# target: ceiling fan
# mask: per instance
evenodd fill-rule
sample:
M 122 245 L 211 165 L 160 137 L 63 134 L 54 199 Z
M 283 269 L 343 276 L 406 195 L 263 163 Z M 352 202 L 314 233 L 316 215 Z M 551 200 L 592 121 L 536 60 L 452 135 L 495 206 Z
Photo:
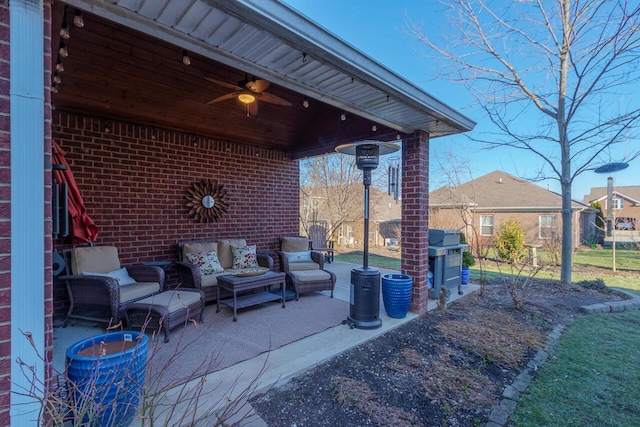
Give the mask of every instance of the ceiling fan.
M 279 105 L 288 106 L 292 105 L 290 102 L 266 91 L 270 85 L 269 81 L 255 78 L 249 79 L 246 73 L 245 77 L 236 84 L 234 84 L 208 77 L 204 78 L 213 83 L 229 88 L 235 91 L 218 97 L 208 102 L 207 105 L 213 104 L 230 99 L 237 98 L 241 103 L 245 104 L 246 108 L 247 116 L 253 115 L 257 115 L 257 100 Z

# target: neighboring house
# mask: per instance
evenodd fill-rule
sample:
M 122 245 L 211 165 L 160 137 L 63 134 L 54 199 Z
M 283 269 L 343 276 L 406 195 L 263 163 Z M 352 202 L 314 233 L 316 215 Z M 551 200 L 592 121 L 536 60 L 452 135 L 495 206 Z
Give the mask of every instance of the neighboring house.
M 515 218 L 526 230 L 526 244 L 539 245 L 547 247 L 558 247 L 561 235 L 561 220 L 562 202 L 561 195 L 501 171 L 495 171 L 455 187 L 445 186 L 429 193 L 429 228 L 455 228 L 464 230 L 469 241 L 474 238 L 474 229 L 481 238 L 491 239 L 496 235 L 501 224 L 510 218 Z M 591 234 L 595 232 L 595 220 L 596 210 L 574 200 L 572 207 L 573 211 L 573 246 L 577 247 Z
M 616 230 L 639 231 L 640 207 L 640 186 L 614 186 L 612 194 L 612 212 L 616 226 Z M 586 205 L 592 202 L 599 202 L 605 217 L 607 216 L 608 208 L 608 187 L 593 187 L 588 195 L 585 196 L 583 200 Z
M 345 191 L 334 190 L 329 192 L 324 188 L 316 188 L 314 193 L 308 188 L 301 188 L 301 233 L 306 235 L 305 228 L 311 225 L 322 225 L 328 230 L 329 238 L 334 240 L 336 247 L 353 248 L 363 248 L 364 237 L 364 188 L 362 184 L 353 184 L 348 190 L 348 194 L 344 195 Z M 393 197 L 378 189 L 370 186 L 369 207 L 369 244 L 375 246 L 385 246 L 388 239 L 394 238 L 397 234 L 379 225 L 394 219 L 399 223 L 401 215 L 401 203 L 395 201 Z M 325 194 L 328 196 L 313 196 L 312 194 Z M 338 198 L 342 198 L 342 203 L 338 203 Z

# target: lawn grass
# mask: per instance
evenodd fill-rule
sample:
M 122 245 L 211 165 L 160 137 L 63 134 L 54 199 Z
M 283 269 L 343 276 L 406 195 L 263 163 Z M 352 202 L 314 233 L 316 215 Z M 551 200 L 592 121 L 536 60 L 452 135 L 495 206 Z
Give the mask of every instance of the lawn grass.
M 609 271 L 595 274 L 574 271 L 571 278 L 575 282 L 586 280 L 602 279 L 608 287 L 625 289 L 640 293 L 640 277 L 629 277 Z M 611 249 L 594 250 L 582 251 L 575 253 L 574 265 L 576 268 L 583 267 L 597 267 L 611 269 L 612 253 Z M 640 250 L 625 250 L 617 249 L 616 254 L 616 265 L 619 272 L 640 271 Z M 386 256 L 369 253 L 369 266 L 374 267 L 401 271 L 400 251 L 391 255 Z M 499 269 L 495 262 L 488 260 L 485 264 L 485 277 L 489 280 L 497 278 L 509 273 L 508 268 Z M 363 258 L 361 253 L 351 252 L 353 253 L 339 253 L 335 255 L 335 260 L 357 264 L 362 264 Z M 559 271 L 541 270 L 536 277 L 542 279 L 559 280 Z M 480 277 L 479 265 L 477 264 L 470 269 L 471 281 L 479 281 Z
M 640 351 L 640 311 L 625 312 L 586 316 L 576 320 L 562 336 L 554 354 L 541 368 L 538 375 L 523 395 L 511 420 L 519 427 L 538 426 L 640 426 Z
M 393 270 L 401 270 L 401 265 L 400 254 L 399 251 L 397 257 L 385 256 L 369 253 L 368 266 Z M 362 265 L 363 263 L 363 255 L 360 253 L 344 253 L 342 254 L 334 254 L 334 260 L 336 261 L 345 262 Z
M 574 265 L 592 266 L 610 269 L 612 266 L 612 249 L 600 249 L 575 252 Z M 616 249 L 616 266 L 617 270 L 621 270 L 640 271 L 640 251 L 636 250 L 628 250 Z

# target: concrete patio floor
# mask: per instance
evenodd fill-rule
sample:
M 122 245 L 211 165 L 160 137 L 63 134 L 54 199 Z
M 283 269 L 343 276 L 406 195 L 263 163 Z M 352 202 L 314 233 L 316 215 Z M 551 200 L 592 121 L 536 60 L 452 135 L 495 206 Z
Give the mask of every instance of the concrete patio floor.
M 381 298 L 380 309 L 381 327 L 373 330 L 353 329 L 346 325 L 339 325 L 256 357 L 207 375 L 201 395 L 207 397 L 199 402 L 196 419 L 200 420 L 196 425 L 209 426 L 213 420 L 206 415 L 220 408 L 225 403 L 239 398 L 246 389 L 253 387 L 256 394 L 266 390 L 275 384 L 283 384 L 303 372 L 314 367 L 347 350 L 414 319 L 417 315 L 411 312 L 403 319 L 391 318 L 387 316 Z M 78 322 L 65 328 L 54 328 L 54 367 L 59 373 L 64 371 L 64 351 L 72 344 L 85 338 L 102 332 L 97 330 L 98 325 L 88 322 Z M 336 273 L 337 279 L 333 297 L 346 301 L 350 299 L 351 270 L 359 265 L 340 262 L 325 264 L 326 269 Z M 178 387 L 174 392 L 170 392 L 162 402 L 162 406 L 173 407 L 175 414 L 181 414 L 191 402 L 173 405 L 187 389 L 199 387 L 199 380 L 184 387 Z M 267 425 L 255 414 L 247 402 L 236 416 L 236 420 L 243 419 L 238 425 L 255 427 Z M 171 420 L 167 414 L 159 413 L 154 418 L 162 425 L 180 424 L 178 416 Z M 462 287 L 465 295 L 477 290 L 479 286 L 469 284 Z M 437 305 L 435 301 L 429 300 L 428 310 L 435 309 Z M 450 302 L 460 297 L 457 292 L 451 292 Z M 397 271 L 380 269 L 381 274 L 392 273 Z M 143 424 L 138 421 L 134 426 Z M 346 311 L 345 318 L 350 314 Z

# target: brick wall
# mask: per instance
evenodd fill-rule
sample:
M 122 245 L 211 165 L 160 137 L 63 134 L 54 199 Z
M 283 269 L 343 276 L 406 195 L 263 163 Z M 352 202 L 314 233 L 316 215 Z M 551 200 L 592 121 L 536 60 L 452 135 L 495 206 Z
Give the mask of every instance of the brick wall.
M 4 43 L 0 44 L 0 296 L 0 325 L 2 329 L 2 335 L 0 335 L 0 425 L 10 425 L 9 410 L 11 384 L 10 371 L 11 349 L 10 341 L 11 299 L 10 289 L 11 285 L 10 258 L 11 233 L 10 202 L 10 141 L 9 60 L 10 52 L 6 37 L 3 37 Z M 0 2 L 0 32 L 7 37 L 9 30 L 9 13 L 8 2 Z
M 429 138 L 425 133 L 418 132 L 403 140 L 402 153 L 402 236 L 402 272 L 413 278 L 413 292 L 410 310 L 422 315 L 427 311 L 428 273 L 428 203 L 429 185 L 427 172 L 429 164 Z
M 77 182 L 89 215 L 97 225 L 99 235 L 96 245 L 113 245 L 117 247 L 123 265 L 154 260 L 176 260 L 177 241 L 205 238 L 246 238 L 249 244 L 256 244 L 258 249 L 278 249 L 278 236 L 298 234 L 299 202 L 299 176 L 298 161 L 290 160 L 285 153 L 142 126 L 56 112 L 53 118 L 53 136 L 66 153 L 66 158 Z M 188 187 L 203 179 L 216 180 L 228 190 L 229 206 L 227 214 L 216 222 L 202 225 L 188 215 L 186 195 Z M 64 287 L 56 283 L 54 298 L 54 315 L 58 319 L 66 313 L 67 299 Z M 54 246 L 59 250 L 70 246 L 70 239 L 57 239 Z M 168 280 L 177 280 L 174 273 Z

